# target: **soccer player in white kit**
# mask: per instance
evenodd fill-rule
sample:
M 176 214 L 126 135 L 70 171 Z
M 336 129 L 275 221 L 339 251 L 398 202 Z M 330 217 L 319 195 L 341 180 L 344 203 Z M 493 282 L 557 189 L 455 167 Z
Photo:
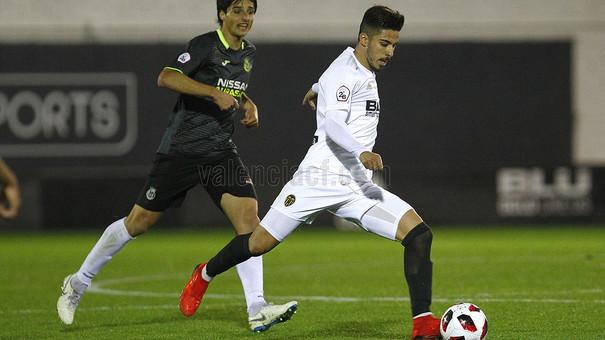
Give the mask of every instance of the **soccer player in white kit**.
M 371 179 L 373 170 L 382 170 L 383 164 L 379 154 L 372 152 L 376 139 L 380 108 L 378 88 L 375 76 L 393 57 L 404 19 L 400 13 L 384 6 L 375 6 L 367 10 L 362 21 L 355 49 L 349 47 L 336 58 L 304 98 L 303 103 L 317 109 L 317 129 L 314 136 L 314 141 L 291 181 L 286 184 L 266 215 L 252 234 L 237 236 L 213 258 L 206 264 L 198 265 L 181 295 L 180 304 L 186 308 L 197 308 L 212 278 L 252 256 L 258 256 L 269 251 L 280 243 L 302 223 L 311 223 L 320 212 L 327 211 L 351 221 L 368 231 L 388 239 L 400 241 L 404 247 L 404 271 L 409 290 L 412 308 L 413 324 L 412 339 L 440 339 L 439 320 L 430 313 L 432 277 L 432 264 L 430 258 L 432 232 L 410 205 L 397 196 L 375 185 Z

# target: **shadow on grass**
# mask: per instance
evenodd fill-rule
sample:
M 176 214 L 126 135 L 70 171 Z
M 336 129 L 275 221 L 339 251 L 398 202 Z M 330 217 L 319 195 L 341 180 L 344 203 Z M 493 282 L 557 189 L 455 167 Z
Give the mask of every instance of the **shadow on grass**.
M 208 308 L 200 308 L 194 317 L 188 318 L 184 317 L 177 311 L 166 311 L 163 315 L 153 314 L 142 314 L 136 313 L 126 316 L 121 313 L 110 320 L 106 320 L 95 324 L 92 318 L 87 325 L 87 321 L 80 325 L 76 324 L 64 328 L 59 332 L 73 335 L 90 331 L 109 329 L 113 331 L 118 331 L 119 329 L 128 328 L 132 329 L 138 326 L 147 326 L 173 324 L 177 328 L 183 330 L 194 327 L 198 327 L 200 322 L 211 324 L 213 321 L 218 322 L 231 324 L 234 329 L 242 329 L 244 332 L 248 326 L 247 321 L 247 315 L 244 308 L 237 306 L 230 305 L 228 306 L 212 306 Z

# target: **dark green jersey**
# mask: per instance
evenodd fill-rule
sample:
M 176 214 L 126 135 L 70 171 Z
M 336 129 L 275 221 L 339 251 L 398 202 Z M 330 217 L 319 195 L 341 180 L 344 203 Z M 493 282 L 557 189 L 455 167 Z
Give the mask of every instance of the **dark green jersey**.
M 209 99 L 180 94 L 157 152 L 167 154 L 180 154 L 194 156 L 213 156 L 236 148 L 231 138 L 234 131 L 234 115 L 239 111 L 221 111 L 217 105 Z M 196 37 L 190 41 L 186 51 L 180 54 L 167 68 L 178 71 L 201 83 L 213 86 L 237 98 L 242 106 L 241 99 L 248 86 L 256 50 L 255 46 L 245 39 L 239 51 L 230 48 L 221 31 L 217 30 Z

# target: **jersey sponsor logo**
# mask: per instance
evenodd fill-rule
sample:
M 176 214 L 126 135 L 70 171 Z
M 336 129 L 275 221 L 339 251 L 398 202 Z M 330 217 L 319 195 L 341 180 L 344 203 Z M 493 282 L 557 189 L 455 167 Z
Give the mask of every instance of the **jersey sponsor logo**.
M 343 85 L 344 86 L 339 87 L 336 93 L 336 97 L 339 102 L 347 102 L 350 96 L 350 91 L 347 87 Z
M 374 117 L 378 117 L 380 113 L 380 105 L 378 101 L 372 100 L 367 100 L 366 103 L 366 112 L 365 116 Z
M 186 53 L 182 53 L 178 58 L 178 61 L 183 64 L 184 64 L 191 60 L 191 55 L 189 53 L 185 52 Z
M 291 194 L 287 196 L 284 202 L 284 204 L 287 208 L 288 207 L 292 205 L 296 202 L 296 197 L 293 195 Z
M 156 197 L 156 188 L 152 187 L 150 187 L 146 192 L 146 196 L 147 200 L 154 200 Z
M 249 59 L 250 58 L 246 57 L 243 62 L 243 67 L 244 71 L 249 73 L 252 69 L 252 64 Z
M 241 97 L 246 90 L 248 85 L 244 81 L 231 80 L 219 78 L 216 88 L 219 90 L 237 98 Z

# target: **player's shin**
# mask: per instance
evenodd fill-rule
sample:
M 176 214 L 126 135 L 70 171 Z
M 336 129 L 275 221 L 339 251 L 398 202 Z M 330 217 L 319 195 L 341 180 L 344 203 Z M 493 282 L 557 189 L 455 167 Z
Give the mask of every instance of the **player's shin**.
M 205 269 L 208 276 L 214 277 L 237 265 L 247 260 L 253 256 L 249 249 L 249 241 L 251 233 L 247 234 L 239 235 L 235 237 L 215 256 L 208 262 Z
M 266 304 L 264 297 L 263 282 L 263 265 L 262 256 L 252 257 L 236 266 L 236 269 L 244 290 L 248 313 L 251 316 L 257 313 L 260 308 Z
M 87 287 L 90 286 L 92 280 L 100 271 L 112 258 L 116 254 L 131 240 L 134 239 L 129 234 L 124 223 L 124 219 L 121 219 L 108 226 L 89 254 L 76 274 L 77 279 Z M 77 285 L 74 285 L 74 288 L 78 289 Z
M 432 263 L 430 259 L 431 246 L 432 242 L 432 233 L 430 228 L 423 222 L 412 229 L 403 239 L 402 244 L 405 248 L 404 255 L 404 271 L 409 290 L 412 310 L 412 315 L 416 316 L 430 311 L 430 306 L 432 298 Z

